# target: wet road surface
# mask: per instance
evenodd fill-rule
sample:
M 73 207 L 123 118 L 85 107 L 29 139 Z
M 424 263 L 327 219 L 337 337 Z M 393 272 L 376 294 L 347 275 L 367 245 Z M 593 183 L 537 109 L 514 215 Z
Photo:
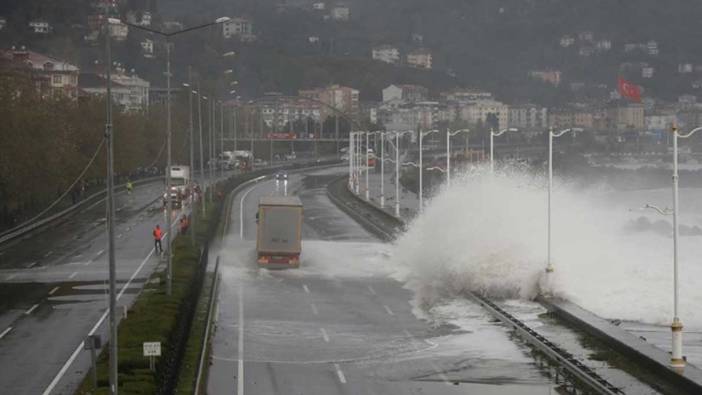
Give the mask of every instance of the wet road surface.
M 411 305 L 412 293 L 390 277 L 392 269 L 384 266 L 386 247 L 334 206 L 326 197 L 326 184 L 347 169 L 317 171 L 302 175 L 290 174 L 286 193 L 299 195 L 305 207 L 302 265 L 298 270 L 272 271 L 257 268 L 255 261 L 255 213 L 259 197 L 285 192 L 285 185 L 271 180 L 245 188 L 233 199 L 229 230 L 221 250 L 221 282 L 219 290 L 212 360 L 208 382 L 208 394 L 407 394 L 550 394 L 556 386 L 536 365 L 527 348 L 512 341 L 507 330 L 494 322 L 477 306 L 464 317 L 472 325 L 469 330 L 452 325 L 416 318 L 422 314 Z

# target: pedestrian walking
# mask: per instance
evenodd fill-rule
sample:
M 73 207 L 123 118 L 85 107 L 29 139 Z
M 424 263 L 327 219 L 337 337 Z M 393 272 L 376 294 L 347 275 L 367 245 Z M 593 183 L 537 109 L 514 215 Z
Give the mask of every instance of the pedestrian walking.
M 163 233 L 159 225 L 156 225 L 156 226 L 153 231 L 154 245 L 154 249 L 156 253 L 160 255 L 163 251 L 162 247 L 161 240 L 163 236 Z

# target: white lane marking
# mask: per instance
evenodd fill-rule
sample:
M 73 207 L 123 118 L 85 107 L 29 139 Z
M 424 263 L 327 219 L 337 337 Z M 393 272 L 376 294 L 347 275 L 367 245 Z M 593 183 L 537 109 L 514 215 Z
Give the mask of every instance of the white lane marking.
M 384 308 L 389 315 L 394 315 L 393 311 L 386 305 L 383 305 Z
M 320 328 L 324 341 L 328 343 L 330 340 L 328 335 L 325 329 L 324 328 Z
M 346 380 L 345 376 L 340 367 L 339 364 L 335 363 L 334 366 L 338 377 L 340 382 L 343 384 L 346 384 Z
M 30 314 L 37 308 L 38 308 L 39 304 L 35 304 L 31 307 L 26 311 L 25 310 L 25 315 L 29 315 Z
M 74 272 L 67 278 L 72 279 L 78 274 L 78 272 Z
M 318 315 L 318 310 L 315 304 L 313 303 L 310 304 L 310 305 L 314 315 Z
M 95 254 L 95 258 L 99 257 L 105 252 L 104 248 L 103 250 L 98 251 L 96 255 Z
M 81 341 L 64 365 L 62 367 L 54 378 L 41 395 L 49 395 L 53 390 L 82 350 L 85 342 Z M 123 286 L 117 296 L 117 300 L 119 300 L 136 276 L 137 276 L 154 253 L 154 248 L 149 253 L 127 282 Z M 109 313 L 109 307 L 103 314 L 93 327 L 88 334 L 90 336 L 94 334 L 107 317 Z
M 238 341 L 238 361 L 237 384 L 237 395 L 244 395 L 244 363 L 243 359 L 244 335 L 244 324 L 243 301 L 243 282 L 239 287 L 239 293 L 238 297 L 239 301 L 239 309 L 238 314 L 239 318 Z
M 7 277 L 6 280 L 10 281 L 17 277 L 18 274 L 14 273 L 16 274 L 12 274 Z
M 12 327 L 8 327 L 8 328 L 4 330 L 4 331 L 0 333 L 0 339 L 1 339 L 6 335 L 13 329 Z
M 51 250 L 47 252 L 44 256 L 45 257 L 46 257 L 50 256 L 53 252 L 53 250 Z
M 376 291 L 375 291 L 371 285 L 368 285 L 368 289 L 372 295 L 377 295 Z
M 58 285 L 57 287 L 54 287 L 49 293 L 49 295 L 54 295 L 52 294 L 56 293 L 59 289 Z
M 240 239 L 244 239 L 244 203 L 246 198 L 250 192 L 254 190 L 257 186 L 258 185 L 254 185 L 245 192 L 242 196 L 240 200 Z
M 303 284 L 303 288 L 306 293 L 309 294 L 310 294 L 310 291 L 307 285 L 305 284 Z
M 34 267 L 38 262 L 36 261 L 34 261 L 30 263 L 25 267 L 27 268 L 29 268 L 27 269 Z

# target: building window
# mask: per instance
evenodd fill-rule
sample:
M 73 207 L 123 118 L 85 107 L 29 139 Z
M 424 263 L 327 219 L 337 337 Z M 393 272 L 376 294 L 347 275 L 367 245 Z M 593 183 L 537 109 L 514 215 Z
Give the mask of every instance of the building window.
M 61 85 L 62 81 L 61 75 L 53 75 L 52 78 L 52 83 L 56 85 Z

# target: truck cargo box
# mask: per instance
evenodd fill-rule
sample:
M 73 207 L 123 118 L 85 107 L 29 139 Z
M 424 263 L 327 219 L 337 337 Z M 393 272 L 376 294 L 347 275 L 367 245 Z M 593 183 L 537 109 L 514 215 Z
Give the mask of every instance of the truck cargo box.
M 260 266 L 279 267 L 298 267 L 300 262 L 301 246 L 301 234 L 303 218 L 303 206 L 299 198 L 295 196 L 273 196 L 260 198 L 258 212 L 257 246 L 258 262 Z

